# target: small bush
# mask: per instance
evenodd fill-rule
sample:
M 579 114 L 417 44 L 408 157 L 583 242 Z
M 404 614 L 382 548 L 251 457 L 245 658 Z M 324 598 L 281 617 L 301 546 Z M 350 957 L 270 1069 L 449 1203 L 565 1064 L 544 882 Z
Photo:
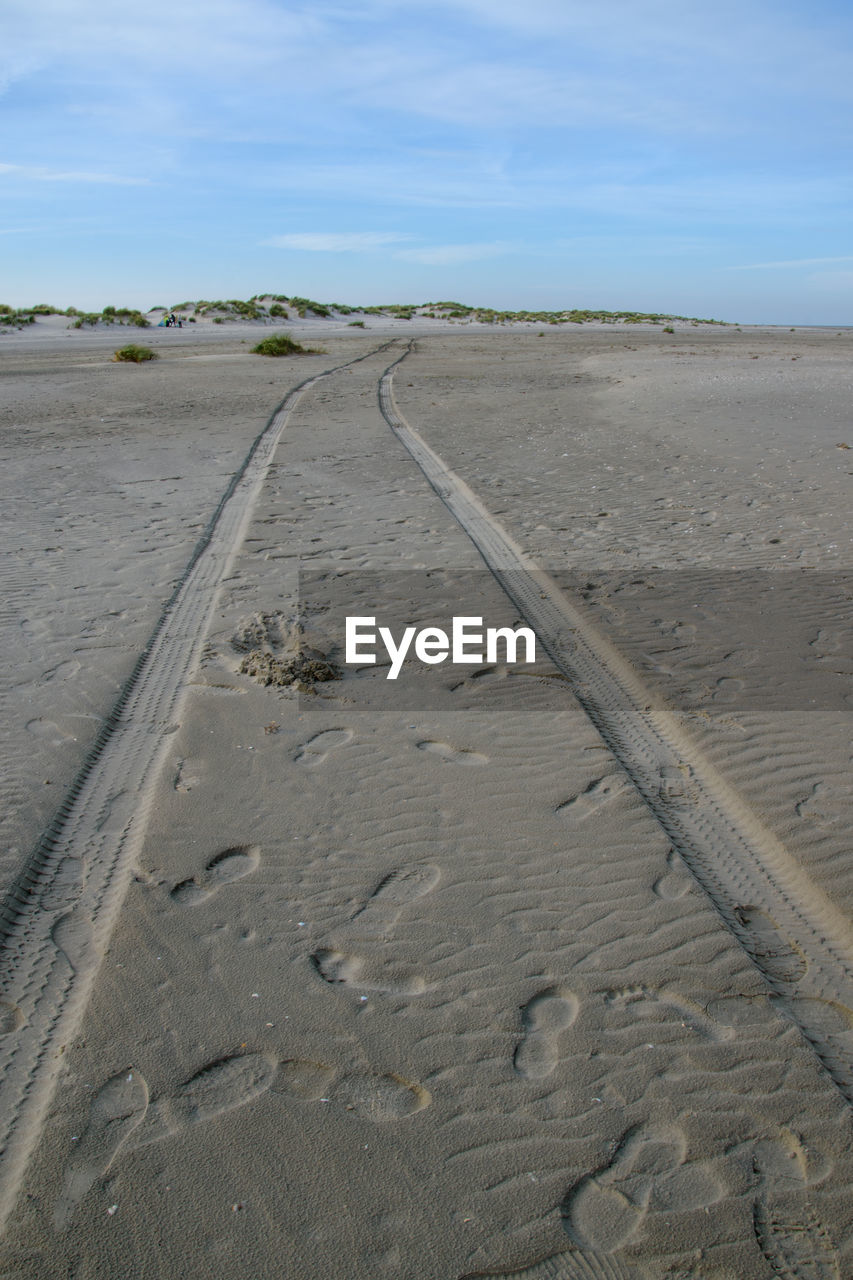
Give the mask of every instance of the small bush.
M 277 303 L 273 303 L 269 309 L 269 315 L 272 317 L 287 319 L 289 315 L 288 311 L 282 306 Z
M 252 353 L 273 357 L 284 356 L 306 352 L 306 349 L 299 344 L 288 334 L 275 334 L 264 339 L 252 348 Z
M 364 330 L 365 326 L 365 322 L 361 320 L 356 320 L 358 321 L 349 322 L 348 327 L 358 327 Z
M 135 344 L 128 344 L 114 353 L 113 361 L 120 362 L 132 362 L 139 363 L 152 360 L 158 358 L 156 352 L 149 348 Z

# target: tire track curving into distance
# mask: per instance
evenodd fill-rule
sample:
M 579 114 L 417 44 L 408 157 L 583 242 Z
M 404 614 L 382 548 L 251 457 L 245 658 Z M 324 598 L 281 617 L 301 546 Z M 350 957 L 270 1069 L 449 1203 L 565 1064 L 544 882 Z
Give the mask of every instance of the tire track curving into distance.
M 568 679 L 573 692 L 722 919 L 766 979 L 775 1006 L 797 1024 L 849 1104 L 853 1102 L 853 929 L 847 917 L 836 908 L 712 765 L 668 710 L 644 687 L 637 673 L 549 576 L 530 559 L 457 474 L 452 471 L 401 415 L 393 396 L 393 372 L 414 347 L 414 342 L 386 371 L 379 382 L 379 405 L 386 422 L 420 467 L 428 481 L 473 542 L 494 577 L 534 631 L 546 652 Z
M 389 341 L 359 357 L 307 378 L 288 393 L 252 446 L 217 505 L 153 633 L 71 789 L 0 909 L 0 1228 L 14 1205 L 22 1177 L 50 1103 L 64 1047 L 75 1032 L 124 898 L 144 832 L 153 786 L 182 705 L 187 677 L 197 662 L 221 584 L 229 573 L 288 417 L 302 395 L 319 381 L 393 346 Z

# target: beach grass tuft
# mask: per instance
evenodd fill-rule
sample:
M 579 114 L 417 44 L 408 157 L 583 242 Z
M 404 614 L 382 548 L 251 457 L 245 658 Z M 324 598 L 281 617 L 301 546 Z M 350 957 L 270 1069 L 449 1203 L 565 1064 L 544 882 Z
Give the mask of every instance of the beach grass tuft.
M 158 358 L 156 352 L 149 348 L 137 344 L 131 343 L 115 351 L 113 358 L 115 362 L 131 362 L 140 363 Z
M 253 354 L 268 356 L 287 356 L 293 354 L 306 353 L 306 349 L 298 343 L 288 334 L 279 333 L 264 339 L 251 349 Z

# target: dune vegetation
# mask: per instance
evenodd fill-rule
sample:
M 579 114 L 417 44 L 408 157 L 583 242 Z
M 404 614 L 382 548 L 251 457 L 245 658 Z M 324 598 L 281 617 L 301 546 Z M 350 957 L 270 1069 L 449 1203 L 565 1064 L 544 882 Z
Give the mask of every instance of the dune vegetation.
M 307 353 L 307 349 L 295 341 L 289 334 L 279 333 L 264 339 L 251 349 L 253 354 L 274 357 L 279 357 Z
M 162 325 L 171 313 L 183 324 L 210 322 L 220 325 L 235 323 L 275 324 L 289 319 L 346 320 L 351 327 L 366 327 L 366 316 L 399 320 L 431 320 L 462 325 L 475 323 L 499 326 L 525 323 L 556 326 L 588 323 L 661 325 L 668 333 L 675 322 L 703 325 L 721 325 L 722 321 L 664 313 L 570 308 L 557 311 L 531 310 L 507 310 L 469 305 L 455 301 L 440 301 L 417 304 L 390 303 L 384 305 L 356 306 L 340 303 L 323 303 L 304 297 L 269 293 L 241 299 L 184 301 L 170 307 L 156 306 L 143 313 L 139 308 L 106 306 L 100 311 L 80 311 L 72 306 L 63 310 L 45 303 L 23 309 L 0 303 L 0 332 L 20 329 L 50 315 L 68 317 L 69 326 L 77 329 L 122 325 L 144 328 Z
M 115 362 L 129 362 L 140 363 L 152 360 L 157 359 L 157 353 L 150 348 L 135 344 L 129 344 L 115 351 L 113 358 Z

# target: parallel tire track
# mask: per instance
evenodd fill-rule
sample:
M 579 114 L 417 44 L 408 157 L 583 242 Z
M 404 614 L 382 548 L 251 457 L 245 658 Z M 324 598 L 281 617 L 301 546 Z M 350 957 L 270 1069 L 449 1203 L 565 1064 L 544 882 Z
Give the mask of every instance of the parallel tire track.
M 478 550 L 497 581 L 532 628 L 551 659 L 568 678 L 576 696 L 725 923 L 766 979 L 776 1006 L 800 1028 L 848 1102 L 853 1103 L 853 927 L 812 882 L 801 867 L 704 756 L 672 716 L 643 685 L 636 672 L 566 596 L 550 576 L 530 560 L 464 482 L 402 417 L 393 397 L 393 371 L 412 349 L 413 343 L 386 371 L 379 383 L 379 405 L 384 418 Z
M 129 884 L 151 802 L 152 788 L 178 717 L 188 675 L 196 664 L 221 585 L 239 548 L 279 440 L 295 403 L 315 383 L 392 345 L 388 342 L 364 355 L 306 379 L 287 395 L 255 442 L 222 497 L 151 637 L 68 796 L 0 909 L 2 992 L 0 996 L 0 1230 L 14 1204 L 21 1180 L 50 1102 L 66 1042 L 74 1035 Z

